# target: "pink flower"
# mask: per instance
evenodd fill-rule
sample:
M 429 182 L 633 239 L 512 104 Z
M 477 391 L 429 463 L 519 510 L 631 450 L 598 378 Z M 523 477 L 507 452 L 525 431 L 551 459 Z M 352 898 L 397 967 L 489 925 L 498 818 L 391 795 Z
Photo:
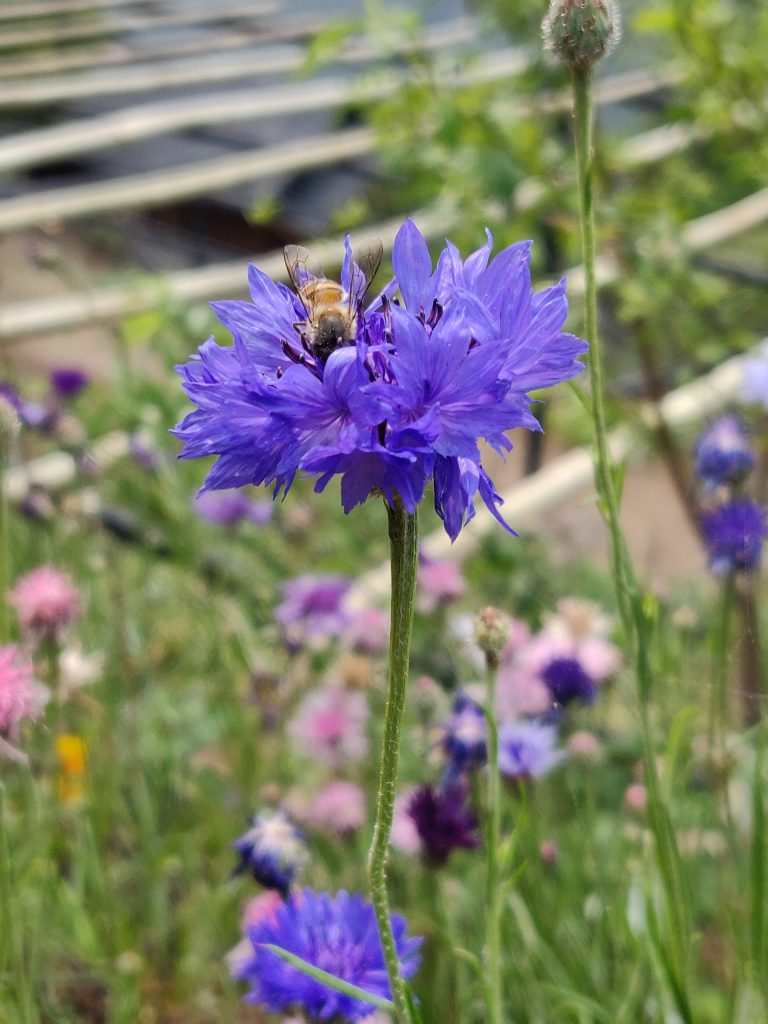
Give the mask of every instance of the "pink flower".
M 8 594 L 7 599 L 17 610 L 20 625 L 23 631 L 39 639 L 45 637 L 58 638 L 63 631 L 82 615 L 81 598 L 79 591 L 74 587 L 69 576 L 49 566 L 41 566 L 22 577 Z
M 352 648 L 362 654 L 375 655 L 383 653 L 387 647 L 389 635 L 389 615 L 381 609 L 373 607 L 361 611 L 355 614 L 348 628 L 345 639 Z
M 303 819 L 309 827 L 337 835 L 347 835 L 355 832 L 361 828 L 365 821 L 366 814 L 365 797 L 361 788 L 353 782 L 337 780 L 331 782 L 318 792 L 309 803 Z
M 569 752 L 574 756 L 590 760 L 596 759 L 601 751 L 601 745 L 597 736 L 589 731 L 576 731 L 568 739 L 566 745 Z
M 400 792 L 395 801 L 392 827 L 390 837 L 391 845 L 409 856 L 415 856 L 419 854 L 422 848 L 422 843 L 415 823 L 408 810 L 413 796 L 417 787 L 408 787 Z
M 40 715 L 49 695 L 47 689 L 35 680 L 33 664 L 30 658 L 14 645 L 0 647 L 0 737 L 15 737 L 23 720 L 36 720 Z
M 337 686 L 326 686 L 308 693 L 301 702 L 296 713 L 286 726 L 298 753 L 334 767 L 346 761 L 359 762 L 367 756 L 369 746 L 366 730 L 369 713 L 367 701 L 363 693 L 346 690 Z
M 424 612 L 431 612 L 439 606 L 455 601 L 463 595 L 466 586 L 459 566 L 454 560 L 432 560 L 422 556 L 419 561 L 417 602 L 419 609 Z
M 275 889 L 269 889 L 248 901 L 244 909 L 241 921 L 242 932 L 247 933 L 248 928 L 256 926 L 264 920 L 270 918 L 274 918 L 277 909 L 283 902 L 282 896 Z M 253 945 L 245 933 L 239 943 L 225 955 L 231 973 L 235 974 L 239 964 L 253 957 Z
M 627 808 L 633 811 L 640 813 L 644 811 L 647 805 L 648 797 L 646 787 L 641 783 L 634 783 L 627 788 L 624 795 L 624 801 Z
M 542 715 L 552 707 L 552 698 L 548 689 L 542 680 L 534 673 L 514 664 L 502 665 L 498 672 L 496 711 L 500 720 L 515 719 L 521 717 Z

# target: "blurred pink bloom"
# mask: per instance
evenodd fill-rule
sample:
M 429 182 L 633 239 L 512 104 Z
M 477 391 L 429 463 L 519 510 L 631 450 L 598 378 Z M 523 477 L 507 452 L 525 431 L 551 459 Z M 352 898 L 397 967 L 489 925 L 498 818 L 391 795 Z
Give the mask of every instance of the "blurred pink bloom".
M 508 661 L 529 642 L 531 634 L 528 625 L 521 620 L 514 618 L 509 618 L 510 630 L 510 636 L 501 656 L 502 661 Z
M 452 560 L 433 560 L 423 556 L 419 559 L 417 602 L 419 609 L 424 612 L 429 612 L 440 606 L 456 600 L 462 596 L 466 587 L 459 564 Z
M 408 810 L 413 796 L 417 787 L 408 787 L 399 793 L 395 801 L 393 819 L 390 839 L 391 845 L 410 856 L 416 856 L 421 852 L 422 844 L 416 825 Z
M 370 655 L 375 655 L 383 653 L 387 647 L 389 635 L 389 614 L 380 609 L 374 607 L 365 609 L 355 614 L 349 626 L 345 636 L 347 643 L 357 652 Z
M 546 839 L 541 842 L 540 849 L 540 856 L 543 863 L 550 866 L 555 864 L 558 858 L 559 852 L 557 845 L 554 840 Z
M 241 928 L 244 934 L 239 943 L 225 955 L 231 973 L 234 973 L 241 962 L 248 960 L 253 957 L 253 946 L 247 935 L 247 930 L 268 918 L 273 917 L 278 907 L 283 901 L 282 897 L 275 889 L 269 889 L 249 900 L 244 909 L 241 919 Z
M 552 699 L 548 688 L 536 674 L 514 664 L 501 666 L 498 674 L 496 710 L 500 720 L 513 719 L 528 716 L 536 716 L 546 712 L 552 707 Z
M 48 689 L 35 680 L 33 664 L 30 657 L 14 645 L 0 647 L 0 737 L 16 740 L 20 723 L 26 720 L 36 720 L 40 715 L 49 696 Z
M 581 757 L 587 759 L 593 759 L 597 757 L 601 751 L 601 745 L 599 739 L 592 733 L 588 731 L 575 731 L 568 739 L 566 745 L 569 752 L 576 757 Z
M 349 691 L 337 686 L 325 686 L 308 693 L 301 702 L 294 717 L 289 721 L 287 728 L 298 753 L 334 767 L 346 761 L 356 762 L 365 758 L 370 746 L 365 731 L 369 715 L 369 708 L 364 694 L 356 691 Z
M 353 782 L 338 780 L 329 783 L 310 800 L 303 820 L 312 828 L 338 835 L 347 835 L 360 829 L 366 820 L 365 796 L 361 788 Z
M 616 646 L 601 636 L 595 636 L 578 638 L 559 629 L 551 630 L 547 627 L 534 636 L 531 640 L 517 655 L 516 662 L 519 667 L 534 675 L 540 675 L 554 660 L 573 659 L 579 662 L 587 674 L 598 684 L 615 675 L 621 664 L 621 654 Z
M 641 783 L 634 783 L 627 788 L 624 795 L 624 801 L 627 808 L 636 812 L 643 812 L 647 805 L 647 801 L 648 797 L 646 787 Z
M 6 598 L 16 608 L 21 629 L 37 638 L 48 637 L 58 638 L 63 631 L 82 615 L 81 598 L 79 591 L 74 587 L 69 576 L 49 566 L 42 566 L 22 576 Z

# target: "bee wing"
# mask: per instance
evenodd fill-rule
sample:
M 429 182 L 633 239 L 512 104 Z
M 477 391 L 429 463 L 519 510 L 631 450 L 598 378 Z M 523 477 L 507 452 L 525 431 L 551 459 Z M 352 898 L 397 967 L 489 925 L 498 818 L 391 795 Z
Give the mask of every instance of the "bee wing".
M 309 282 L 325 276 L 319 262 L 311 256 L 310 252 L 304 246 L 292 245 L 286 245 L 283 251 L 287 273 L 295 291 L 300 295 L 301 291 Z
M 381 264 L 383 256 L 383 243 L 378 240 L 355 251 L 352 266 L 349 292 L 351 309 L 357 308 L 362 302 L 369 287 Z

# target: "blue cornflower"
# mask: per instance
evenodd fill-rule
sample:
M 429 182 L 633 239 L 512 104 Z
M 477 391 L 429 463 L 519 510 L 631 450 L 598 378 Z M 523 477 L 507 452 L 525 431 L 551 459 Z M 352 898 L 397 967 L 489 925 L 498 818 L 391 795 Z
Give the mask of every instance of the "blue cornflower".
M 768 534 L 768 521 L 765 508 L 758 503 L 738 497 L 719 507 L 703 512 L 701 521 L 703 536 L 710 558 L 710 569 L 717 575 L 724 575 L 736 571 L 752 571 L 759 565 L 763 542 Z
M 454 773 L 482 765 L 487 760 L 487 722 L 482 707 L 465 694 L 459 694 L 454 702 L 451 716 L 444 726 L 442 744 Z
M 306 862 L 308 855 L 302 834 L 282 810 L 260 812 L 252 818 L 249 830 L 232 844 L 240 857 L 236 873 L 249 872 L 264 888 L 275 889 L 286 897 L 293 881 Z
M 263 947 L 270 944 L 278 946 L 342 980 L 382 998 L 392 998 L 373 908 L 358 895 L 342 891 L 334 896 L 305 889 L 290 898 L 262 921 L 246 930 L 253 948 L 252 957 L 237 962 L 233 976 L 251 985 L 246 1001 L 260 1005 L 270 1012 L 302 1010 L 310 1021 L 355 1022 L 373 1014 L 373 1005 L 336 991 L 303 973 Z M 421 939 L 407 936 L 407 924 L 402 916 L 394 914 L 391 921 L 401 974 L 408 979 L 419 969 Z
M 597 688 L 596 682 L 587 672 L 579 660 L 575 658 L 563 657 L 554 659 L 541 671 L 541 677 L 548 689 L 554 702 L 560 705 L 566 705 L 577 699 L 589 704 L 595 697 Z
M 192 361 L 178 368 L 187 395 L 197 407 L 174 431 L 184 443 L 182 457 L 220 456 L 205 481 L 204 490 L 271 483 L 275 494 L 287 492 L 299 471 L 316 475 L 318 491 L 339 476 L 345 513 L 377 492 L 393 506 L 398 497 L 411 514 L 423 498 L 426 485 L 433 480 L 436 509 L 452 539 L 473 516 L 475 499 L 480 497 L 505 527 L 497 506 L 502 502 L 482 464 L 478 442 L 482 438 L 502 454 L 512 446 L 505 433 L 518 426 L 539 430 L 527 392 L 570 378 L 582 369 L 576 358 L 586 350 L 585 342 L 561 331 L 567 312 L 564 283 L 535 294 L 531 290 L 528 243 L 508 248 L 489 261 L 491 241 L 463 262 L 451 244 L 442 253 L 434 273 L 425 240 L 409 220 L 396 237 L 392 260 L 402 300 L 379 299 L 374 308 L 363 310 L 357 269 L 348 239 L 340 283 L 355 310 L 353 338 L 327 355 L 306 336 L 307 313 L 299 296 L 251 266 L 248 274 L 253 302 L 214 302 L 214 311 L 235 337 L 233 347 L 222 347 L 209 338 Z
M 696 451 L 696 474 L 709 489 L 723 484 L 735 483 L 744 478 L 753 468 L 755 461 L 755 455 L 744 423 L 736 415 L 728 414 L 718 419 L 705 430 L 697 442 Z
M 473 812 L 466 805 L 468 790 L 466 785 L 460 781 L 436 788 L 430 785 L 421 786 L 413 794 L 407 806 L 407 814 L 415 824 L 427 861 L 435 866 L 442 866 L 455 849 L 475 849 L 481 844 L 477 820 Z
M 565 756 L 563 752 L 557 749 L 557 733 L 554 727 L 534 721 L 521 720 L 504 723 L 499 732 L 499 769 L 508 778 L 521 781 L 542 776 L 562 761 Z

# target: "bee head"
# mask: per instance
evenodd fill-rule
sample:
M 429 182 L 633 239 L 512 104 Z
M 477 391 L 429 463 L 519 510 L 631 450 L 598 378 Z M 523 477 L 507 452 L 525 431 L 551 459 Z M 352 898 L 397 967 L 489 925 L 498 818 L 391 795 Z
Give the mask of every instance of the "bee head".
M 331 313 L 321 317 L 316 329 L 313 345 L 318 355 L 322 358 L 326 358 L 337 348 L 349 341 L 349 325 L 341 315 Z

